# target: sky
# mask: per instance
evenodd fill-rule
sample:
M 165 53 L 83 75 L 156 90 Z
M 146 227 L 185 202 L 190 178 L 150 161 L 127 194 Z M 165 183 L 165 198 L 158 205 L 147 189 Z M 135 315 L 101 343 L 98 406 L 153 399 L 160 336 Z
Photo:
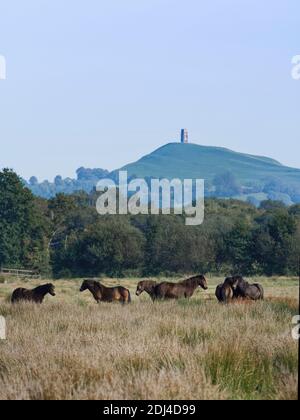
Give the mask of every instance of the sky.
M 0 54 L 6 59 L 6 80 L 0 80 L 0 167 L 11 167 L 26 179 L 35 174 L 41 181 L 46 178 L 52 180 L 56 174 L 73 177 L 77 168 L 82 166 L 116 169 L 139 158 L 166 143 L 179 140 L 180 128 L 188 128 L 191 141 L 199 144 L 225 147 L 241 152 L 272 157 L 287 165 L 300 168 L 300 81 L 291 77 L 293 55 L 300 55 L 300 0 L 105 0 L 0 0 Z

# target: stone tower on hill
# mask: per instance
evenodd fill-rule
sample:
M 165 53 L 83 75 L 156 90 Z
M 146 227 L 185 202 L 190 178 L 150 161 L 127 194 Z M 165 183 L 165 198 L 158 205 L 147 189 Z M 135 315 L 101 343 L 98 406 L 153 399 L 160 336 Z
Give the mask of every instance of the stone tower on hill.
M 181 143 L 186 144 L 184 143 L 188 143 L 189 139 L 188 141 L 188 130 L 186 129 L 182 129 L 181 132 Z

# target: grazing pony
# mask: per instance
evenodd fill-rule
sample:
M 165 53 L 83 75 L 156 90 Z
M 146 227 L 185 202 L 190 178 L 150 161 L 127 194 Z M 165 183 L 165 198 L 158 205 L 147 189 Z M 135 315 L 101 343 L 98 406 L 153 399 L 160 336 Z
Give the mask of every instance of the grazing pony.
M 264 298 L 264 291 L 263 287 L 259 284 L 257 283 L 253 284 L 249 284 L 248 282 L 244 280 L 242 276 L 234 276 L 233 278 L 236 285 L 235 291 L 234 292 L 234 296 L 238 298 L 248 299 L 255 300 L 263 300 Z
M 154 294 L 155 286 L 157 285 L 156 281 L 148 280 L 143 280 L 145 281 L 140 281 L 137 286 L 136 293 L 137 296 L 140 296 L 144 291 L 147 293 L 148 293 L 152 300 L 153 302 L 155 299 L 155 292 Z
M 12 303 L 16 303 L 22 301 L 28 301 L 40 304 L 42 303 L 46 295 L 49 294 L 53 296 L 55 296 L 55 287 L 53 284 L 49 283 L 44 285 L 39 286 L 32 290 L 30 290 L 23 288 L 19 288 L 14 291 L 12 295 L 11 300 Z
M 84 280 L 80 289 L 80 293 L 86 290 L 89 290 L 93 296 L 97 303 L 101 302 L 109 302 L 118 301 L 123 304 L 131 302 L 131 296 L 129 290 L 121 286 L 113 287 L 107 287 L 103 286 L 100 282 L 93 280 Z
M 200 287 L 205 290 L 208 290 L 206 278 L 202 275 L 198 275 L 185 280 L 178 283 L 164 282 L 157 285 L 154 289 L 154 294 L 156 299 L 171 299 L 190 298 L 194 293 L 197 287 Z

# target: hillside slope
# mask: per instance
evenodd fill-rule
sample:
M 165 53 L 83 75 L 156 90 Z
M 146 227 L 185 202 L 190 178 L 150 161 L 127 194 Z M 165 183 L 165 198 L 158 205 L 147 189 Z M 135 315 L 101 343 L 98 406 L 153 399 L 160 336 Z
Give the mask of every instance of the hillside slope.
M 127 170 L 130 177 L 148 178 L 187 179 L 206 179 L 206 196 L 234 198 L 245 200 L 250 200 L 253 204 L 257 205 L 262 201 L 267 199 L 283 201 L 287 205 L 300 202 L 300 169 L 286 167 L 277 161 L 270 158 L 239 153 L 220 147 L 204 146 L 193 144 L 169 143 L 136 161 L 119 169 Z M 46 198 L 52 197 L 59 193 L 71 194 L 76 191 L 83 190 L 89 193 L 96 185 L 99 179 L 109 177 L 118 181 L 118 170 L 111 172 L 101 169 L 78 168 L 77 173 L 77 179 L 64 178 L 57 176 L 54 182 L 44 181 L 40 184 L 35 177 L 23 182 L 32 190 L 34 194 Z
M 127 170 L 129 175 L 143 177 L 165 177 L 170 179 L 175 178 L 203 178 L 207 180 L 212 180 L 217 175 L 229 171 L 233 173 L 237 179 L 244 182 L 257 180 L 264 182 L 269 177 L 278 178 L 291 184 L 295 184 L 300 185 L 300 169 L 289 168 L 270 158 L 255 156 L 239 153 L 223 148 L 214 147 L 191 144 L 170 143 L 143 157 L 136 162 L 124 166 L 121 170 Z
M 300 169 L 286 167 L 277 161 L 267 157 L 256 156 L 235 152 L 228 149 L 218 147 L 204 146 L 193 144 L 170 143 L 143 157 L 136 162 L 124 166 L 121 170 L 127 170 L 129 176 L 135 177 L 164 178 L 170 179 L 177 178 L 183 179 L 196 178 L 205 179 L 207 185 L 211 185 L 211 194 L 216 196 L 213 184 L 216 176 L 230 172 L 241 187 L 241 192 L 227 195 L 231 197 L 241 199 L 252 199 L 257 202 L 266 199 L 280 200 L 288 204 L 300 201 Z M 117 171 L 113 171 L 112 176 L 116 175 Z

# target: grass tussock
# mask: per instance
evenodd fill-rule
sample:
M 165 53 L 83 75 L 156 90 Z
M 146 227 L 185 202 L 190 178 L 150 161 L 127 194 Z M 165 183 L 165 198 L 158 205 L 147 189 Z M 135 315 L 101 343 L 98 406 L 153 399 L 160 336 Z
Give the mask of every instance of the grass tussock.
M 107 304 L 96 305 L 89 294 L 78 294 L 80 281 L 56 282 L 57 294 L 56 298 L 48 297 L 42 306 L 27 304 L 11 305 L 7 300 L 8 294 L 18 283 L 1 285 L 0 298 L 0 314 L 7 320 L 7 340 L 0 342 L 0 399 L 233 399 L 297 399 L 298 343 L 291 338 L 292 316 L 298 312 L 297 285 L 293 288 L 267 280 L 266 301 L 220 305 L 213 298 L 214 287 L 220 279 L 215 279 L 208 292 L 200 291 L 189 301 L 152 303 L 147 296 L 134 297 L 131 305 Z M 134 292 L 135 282 L 124 280 L 123 284 Z

